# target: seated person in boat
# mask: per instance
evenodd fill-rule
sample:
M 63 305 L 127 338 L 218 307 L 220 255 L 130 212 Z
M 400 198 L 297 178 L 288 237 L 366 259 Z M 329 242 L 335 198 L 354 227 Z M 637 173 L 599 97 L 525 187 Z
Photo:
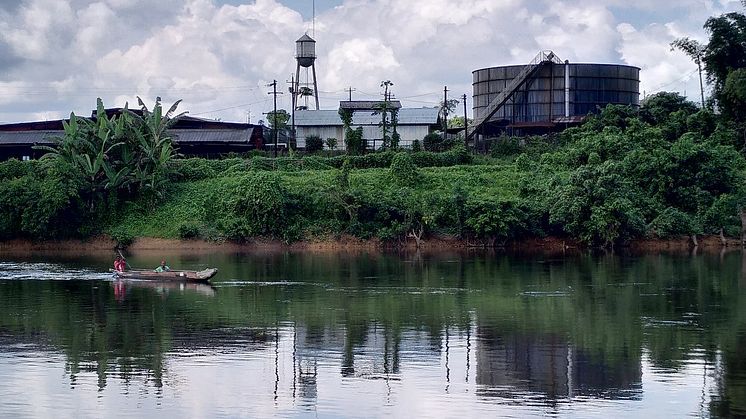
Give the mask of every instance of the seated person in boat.
M 170 271 L 170 267 L 166 265 L 166 264 L 165 260 L 162 260 L 160 265 L 153 271 L 158 272 L 166 272 Z

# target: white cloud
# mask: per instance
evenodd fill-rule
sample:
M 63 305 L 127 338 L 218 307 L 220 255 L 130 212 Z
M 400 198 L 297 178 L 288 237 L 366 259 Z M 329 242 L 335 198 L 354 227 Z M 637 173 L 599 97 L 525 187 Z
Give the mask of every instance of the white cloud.
M 242 6 L 223 4 L 217 0 L 24 0 L 18 7 L 0 6 L 0 79 L 7 88 L 0 92 L 0 123 L 28 119 L 38 115 L 88 113 L 100 95 L 107 106 L 119 106 L 138 95 L 151 100 L 159 94 L 167 102 L 184 99 L 181 109 L 225 120 L 244 120 L 248 108 L 255 117 L 270 110 L 271 101 L 266 84 L 276 78 L 286 93 L 286 82 L 295 71 L 294 41 L 313 26 L 298 13 L 275 0 L 246 0 Z M 579 0 L 575 1 L 481 0 L 346 0 L 341 6 L 316 12 L 317 68 L 323 107 L 332 108 L 347 94 L 342 89 L 353 85 L 357 99 L 378 97 L 380 80 L 394 81 L 394 93 L 408 106 L 431 106 L 441 100 L 443 84 L 456 96 L 471 92 L 471 72 L 477 68 L 529 62 L 540 49 L 552 49 L 562 58 L 578 62 L 621 62 L 642 67 L 642 90 L 662 88 L 684 91 L 697 100 L 696 78 L 690 75 L 693 64 L 682 53 L 669 51 L 670 41 L 684 35 L 706 40 L 702 25 L 708 16 L 741 8 L 736 0 L 683 0 L 675 6 L 640 0 Z M 290 107 L 289 94 L 278 97 L 278 106 Z

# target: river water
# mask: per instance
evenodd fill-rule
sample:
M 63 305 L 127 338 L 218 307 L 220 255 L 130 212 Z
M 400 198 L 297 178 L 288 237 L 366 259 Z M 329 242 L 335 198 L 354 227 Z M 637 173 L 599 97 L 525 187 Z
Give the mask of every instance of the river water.
M 417 253 L 165 253 L 172 268 L 195 269 L 211 266 L 220 269 L 211 286 L 114 281 L 107 272 L 114 255 L 0 254 L 0 417 L 515 417 L 692 417 L 746 415 L 746 357 L 739 352 L 746 343 L 746 256 L 738 250 L 725 253 L 663 255 L 510 255 L 489 252 Z M 129 255 L 128 262 L 137 267 L 155 267 L 166 251 Z

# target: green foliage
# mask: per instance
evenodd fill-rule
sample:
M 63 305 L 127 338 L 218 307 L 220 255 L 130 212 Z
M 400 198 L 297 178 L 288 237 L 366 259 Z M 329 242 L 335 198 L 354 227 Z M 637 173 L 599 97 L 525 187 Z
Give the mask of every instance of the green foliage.
M 118 248 L 125 248 L 133 243 L 135 238 L 131 233 L 127 231 L 123 228 L 114 228 L 110 233 L 111 238 L 115 241 Z
M 287 128 L 287 124 L 290 119 L 290 114 L 286 110 L 282 109 L 278 109 L 277 111 L 271 111 L 267 113 L 267 122 L 272 129 L 282 129 Z
M 519 139 L 515 137 L 501 136 L 491 145 L 490 152 L 493 157 L 504 157 L 516 155 L 520 152 L 520 144 Z
M 324 142 L 328 149 L 334 151 L 332 150 L 336 150 L 338 143 L 338 142 L 337 138 L 327 138 Z
M 746 124 L 746 68 L 740 68 L 729 73 L 726 79 L 723 89 L 720 101 L 724 115 L 739 124 Z
M 366 141 L 363 137 L 363 131 L 362 127 L 359 127 L 354 130 L 348 127 L 345 130 L 345 142 L 347 154 L 354 155 L 359 155 L 364 154 L 367 147 Z
M 423 139 L 422 144 L 426 151 L 436 152 L 440 152 L 445 151 L 449 149 L 455 144 L 455 140 L 452 138 L 448 138 L 446 141 L 441 134 L 437 133 L 431 133 L 426 135 Z
M 36 168 L 37 162 L 35 161 L 22 161 L 12 158 L 0 163 L 0 180 L 9 180 L 29 175 L 33 173 Z
M 420 140 L 414 139 L 411 146 L 411 151 L 414 152 L 418 152 L 422 151 L 422 146 Z
M 322 138 L 316 135 L 312 135 L 305 138 L 306 143 L 306 147 L 305 148 L 306 152 L 312 154 L 321 151 L 323 148 L 323 142 Z
M 475 199 L 465 201 L 465 225 L 470 234 L 481 239 L 488 239 L 492 245 L 501 244 L 507 240 L 523 235 L 527 229 L 528 224 L 526 212 L 514 201 L 498 201 L 490 199 Z
M 391 163 L 390 169 L 392 181 L 403 186 L 414 186 L 420 181 L 420 173 L 410 154 L 401 152 L 395 155 Z
M 180 239 L 187 240 L 199 238 L 201 236 L 199 224 L 194 222 L 185 221 L 180 224 L 178 230 L 178 235 Z
M 661 211 L 658 215 L 650 224 L 648 228 L 649 233 L 655 237 L 665 238 L 674 236 L 695 234 L 700 232 L 693 217 L 689 214 L 675 208 L 668 207 Z
M 243 175 L 220 182 L 208 197 L 205 204 L 205 221 L 221 232 L 228 238 L 235 240 L 246 240 L 250 238 L 263 236 L 282 237 L 283 229 L 287 224 L 286 211 L 288 195 L 278 176 L 268 172 L 250 172 Z
M 338 113 L 345 129 L 349 128 L 352 122 L 353 118 L 353 111 L 349 109 L 345 109 L 341 108 L 338 111 Z

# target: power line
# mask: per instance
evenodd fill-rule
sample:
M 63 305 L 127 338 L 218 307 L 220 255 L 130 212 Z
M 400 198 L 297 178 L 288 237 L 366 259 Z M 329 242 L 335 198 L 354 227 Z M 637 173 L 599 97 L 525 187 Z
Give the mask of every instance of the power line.
M 661 89 L 682 81 L 687 78 L 691 76 L 699 70 L 695 69 L 694 70 L 672 81 L 668 82 L 665 83 L 651 89 L 651 93 L 655 93 L 661 91 Z
M 217 112 L 234 109 L 252 105 L 259 103 L 265 103 L 269 101 L 270 99 L 268 98 L 263 100 L 249 103 L 241 104 L 229 107 L 218 109 L 212 110 L 196 113 L 189 113 L 194 116 L 198 115 L 202 115 L 210 113 Z

